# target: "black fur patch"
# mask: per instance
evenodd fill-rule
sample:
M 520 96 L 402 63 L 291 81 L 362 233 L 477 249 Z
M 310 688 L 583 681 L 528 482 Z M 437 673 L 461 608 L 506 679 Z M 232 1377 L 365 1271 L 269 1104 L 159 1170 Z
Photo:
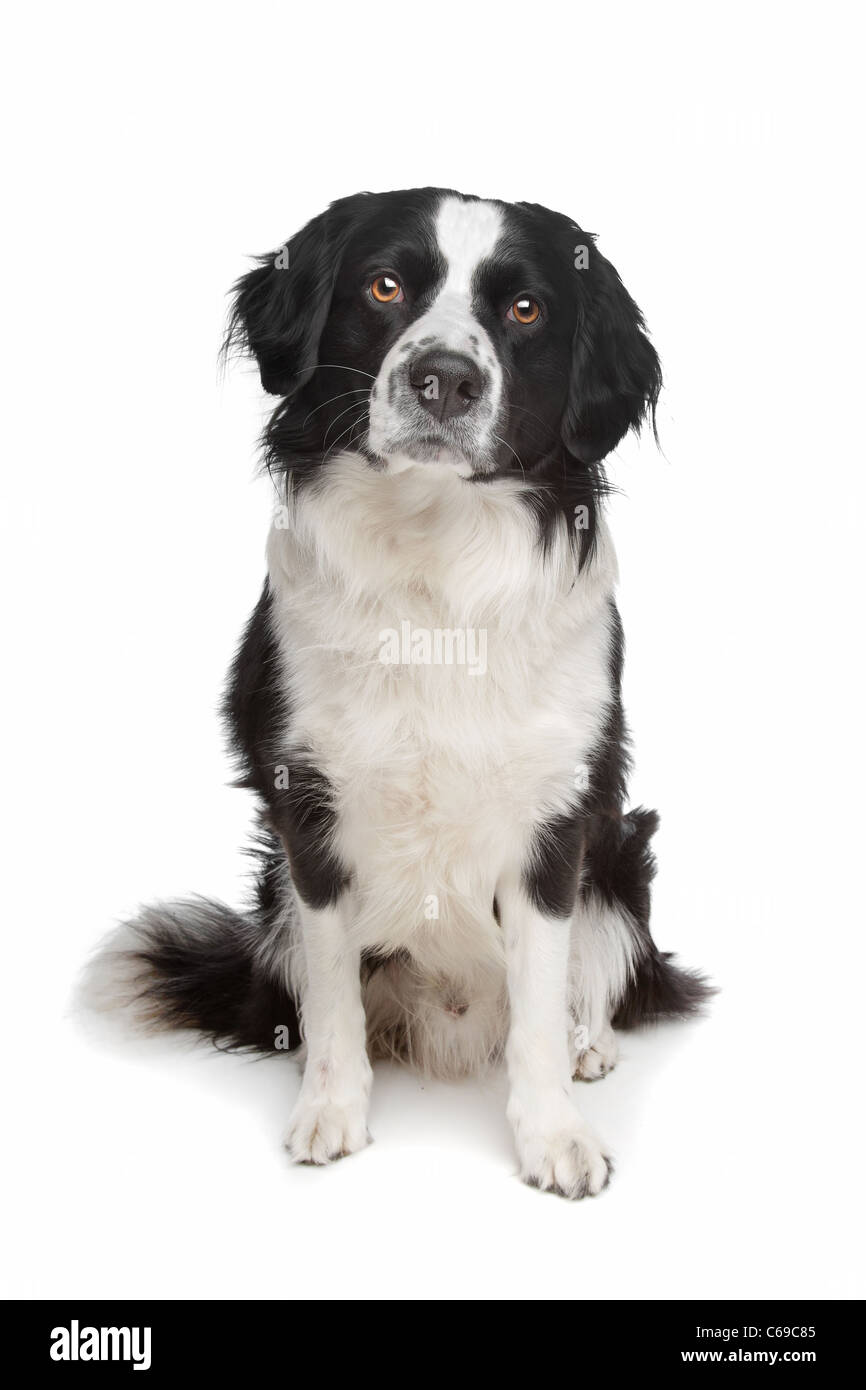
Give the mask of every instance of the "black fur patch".
M 267 582 L 245 632 L 230 674 L 223 709 L 242 774 L 238 783 L 256 791 L 264 805 L 266 819 L 281 840 L 289 860 L 293 882 L 302 899 L 312 907 L 319 908 L 334 904 L 348 881 L 348 873 L 331 847 L 336 822 L 332 787 L 310 758 L 299 752 L 283 753 L 287 711 L 276 640 L 272 632 L 270 591 Z
M 287 762 L 288 785 L 271 812 L 271 820 L 286 848 L 294 885 L 301 898 L 313 908 L 323 908 L 334 904 L 348 884 L 349 874 L 332 847 L 336 818 L 332 788 L 326 777 L 308 761 L 295 757 Z
M 576 811 L 570 815 L 558 817 L 537 830 L 523 874 L 524 887 L 530 900 L 538 910 L 555 917 L 569 918 L 574 908 L 577 896 L 580 871 L 584 825 L 582 813 Z
M 286 1029 L 286 1051 L 299 1046 L 300 1032 L 295 1004 L 282 986 L 255 966 L 255 950 L 261 927 L 257 917 L 236 913 L 221 903 L 200 899 L 152 906 L 132 925 L 137 944 L 131 953 L 145 969 L 138 998 L 146 1014 L 164 1026 L 196 1029 L 224 1049 L 274 1053 L 279 1029 Z

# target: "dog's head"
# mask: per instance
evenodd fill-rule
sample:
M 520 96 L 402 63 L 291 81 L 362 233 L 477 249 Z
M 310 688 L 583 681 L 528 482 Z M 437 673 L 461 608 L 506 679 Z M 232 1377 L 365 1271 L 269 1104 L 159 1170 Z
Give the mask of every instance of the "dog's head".
M 265 390 L 283 398 L 269 429 L 270 459 L 288 469 L 309 470 L 348 448 L 365 456 L 372 466 L 395 471 L 439 462 L 472 479 L 552 471 L 591 469 L 654 410 L 661 382 L 658 358 L 645 334 L 643 319 L 612 265 L 596 250 L 593 237 L 568 219 L 537 205 L 500 203 L 433 189 L 352 196 L 337 202 L 238 282 L 229 339 L 255 355 Z

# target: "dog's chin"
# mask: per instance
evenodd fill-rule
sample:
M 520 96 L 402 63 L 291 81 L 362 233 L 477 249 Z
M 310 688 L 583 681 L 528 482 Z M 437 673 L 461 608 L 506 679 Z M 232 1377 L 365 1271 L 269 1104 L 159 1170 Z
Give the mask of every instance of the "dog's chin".
M 484 459 L 469 452 L 453 440 L 430 434 L 399 438 L 382 445 L 376 452 L 377 459 L 387 473 L 396 474 L 415 468 L 431 469 L 440 468 L 467 479 L 477 474 L 488 471 L 490 465 Z
M 431 445 L 418 449 L 407 450 L 401 448 L 387 453 L 384 457 L 385 471 L 391 474 L 398 474 L 414 469 L 432 470 L 440 468 L 464 478 L 470 478 L 474 471 L 472 464 L 465 456 L 442 445 L 435 446 Z

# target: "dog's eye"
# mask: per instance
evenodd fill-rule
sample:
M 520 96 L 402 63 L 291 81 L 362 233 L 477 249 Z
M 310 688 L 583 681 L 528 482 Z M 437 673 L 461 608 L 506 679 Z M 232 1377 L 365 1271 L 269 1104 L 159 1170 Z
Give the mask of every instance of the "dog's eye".
M 512 303 L 506 317 L 523 325 L 530 325 L 538 319 L 541 311 L 538 302 L 529 296 L 521 296 Z
M 405 297 L 400 283 L 390 275 L 383 274 L 376 277 L 370 285 L 370 292 L 374 300 L 380 303 L 390 303 L 401 302 Z

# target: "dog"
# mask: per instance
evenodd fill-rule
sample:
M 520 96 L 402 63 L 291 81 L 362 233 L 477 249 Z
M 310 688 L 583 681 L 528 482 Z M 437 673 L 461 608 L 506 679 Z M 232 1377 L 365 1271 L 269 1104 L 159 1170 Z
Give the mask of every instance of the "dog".
M 710 987 L 657 949 L 648 926 L 656 812 L 627 808 L 628 740 L 620 693 L 624 641 L 615 598 L 617 563 L 604 515 L 605 459 L 629 431 L 654 422 L 662 374 L 641 313 L 589 232 L 548 209 L 430 188 L 344 197 L 237 281 L 225 348 L 254 358 L 264 390 L 280 399 L 264 432 L 263 459 L 277 489 L 265 584 L 230 671 L 224 710 L 243 785 L 257 795 L 261 816 L 255 898 L 245 912 L 202 898 L 153 905 L 117 931 L 93 966 L 91 997 L 128 1005 L 144 1025 L 194 1028 L 225 1047 L 303 1050 L 303 1080 L 285 1141 L 294 1161 L 321 1165 L 365 1147 L 373 1058 L 393 1056 L 441 1077 L 471 1073 L 504 1057 L 509 1081 L 508 1109 L 523 1179 L 572 1199 L 597 1194 L 608 1184 L 612 1161 L 573 1101 L 572 1079 L 600 1079 L 616 1064 L 616 1029 L 699 1011 Z

